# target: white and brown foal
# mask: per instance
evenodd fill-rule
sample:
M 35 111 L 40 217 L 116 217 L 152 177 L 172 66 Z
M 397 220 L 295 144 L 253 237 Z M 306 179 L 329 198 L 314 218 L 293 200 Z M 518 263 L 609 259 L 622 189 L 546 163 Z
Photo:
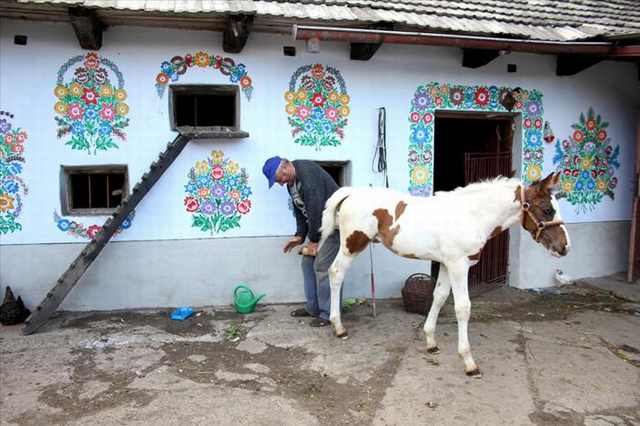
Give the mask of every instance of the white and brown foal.
M 339 296 L 344 277 L 353 260 L 374 239 L 380 240 L 389 250 L 403 257 L 439 261 L 441 266 L 432 304 L 424 326 L 428 352 L 435 353 L 438 349 L 434 335 L 438 315 L 452 288 L 458 325 L 458 351 L 464 362 L 465 371 L 468 375 L 481 376 L 472 356 L 468 339 L 468 322 L 470 315 L 470 303 L 467 286 L 468 270 L 479 261 L 482 250 L 487 240 L 517 223 L 530 233 L 535 240 L 556 256 L 566 256 L 570 246 L 569 235 L 559 215 L 557 202 L 552 194 L 559 184 L 559 174 L 552 174 L 526 188 L 518 179 L 500 178 L 473 184 L 448 192 L 439 192 L 428 198 L 417 197 L 383 188 L 341 188 L 327 201 L 322 220 L 322 242 L 338 227 L 340 231 L 341 245 L 338 254 L 329 271 L 331 287 L 331 308 L 330 319 L 339 338 L 347 335 L 340 318 Z

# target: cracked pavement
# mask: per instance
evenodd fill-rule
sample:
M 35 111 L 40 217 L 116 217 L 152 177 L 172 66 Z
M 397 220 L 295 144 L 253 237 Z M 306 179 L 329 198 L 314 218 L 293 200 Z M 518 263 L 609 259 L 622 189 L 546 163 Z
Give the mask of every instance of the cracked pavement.
M 572 288 L 551 294 L 540 294 L 504 288 L 473 299 L 470 337 L 472 352 L 483 373 L 483 379 L 466 378 L 456 349 L 457 327 L 451 299 L 442 311 L 436 332 L 441 354 L 426 353 L 421 316 L 403 312 L 400 300 L 378 302 L 378 317 L 372 318 L 370 307 L 362 303 L 343 316 L 349 339 L 334 339 L 329 328 L 315 329 L 288 315 L 293 305 L 261 305 L 256 313 L 243 316 L 221 307 L 199 309 L 197 315 L 185 321 L 170 321 L 167 310 L 87 313 L 63 313 L 36 335 L 22 336 L 20 327 L 0 327 L 0 424 L 265 424 L 357 424 L 394 425 L 398 424 L 487 425 L 640 425 L 640 317 L 637 306 L 593 289 Z

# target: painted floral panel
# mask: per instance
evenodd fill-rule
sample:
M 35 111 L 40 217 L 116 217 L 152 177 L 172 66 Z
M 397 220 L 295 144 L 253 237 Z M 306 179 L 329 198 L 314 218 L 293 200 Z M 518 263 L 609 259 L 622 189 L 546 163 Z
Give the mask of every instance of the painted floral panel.
M 156 77 L 156 82 L 155 86 L 159 97 L 161 98 L 170 82 L 175 82 L 191 68 L 195 67 L 204 68 L 211 68 L 218 71 L 222 74 L 229 77 L 230 82 L 239 84 L 242 91 L 248 100 L 250 100 L 253 90 L 252 80 L 247 71 L 245 65 L 241 63 L 237 64 L 232 58 L 215 55 L 200 51 L 194 54 L 188 53 L 183 56 L 175 56 L 168 60 L 163 61 L 160 66 L 160 71 Z
M 249 177 L 245 169 L 240 167 L 234 160 L 225 159 L 223 151 L 212 151 L 211 156 L 205 160 L 198 161 L 188 174 L 188 182 L 185 187 L 186 195 L 184 202 L 186 211 L 192 215 L 192 226 L 209 233 L 223 233 L 231 229 L 239 228 L 241 217 L 249 213 L 252 206 L 250 198 L 252 193 L 249 184 Z
M 589 108 L 587 115 L 580 113 L 579 122 L 572 125 L 573 131 L 568 139 L 556 142 L 556 153 L 553 160 L 557 167 L 557 171 L 561 172 L 561 192 L 556 195 L 564 198 L 575 207 L 577 213 L 583 213 L 594 210 L 606 195 L 614 200 L 614 190 L 617 186 L 618 180 L 614 175 L 616 169 L 620 167 L 618 159 L 620 152 L 620 145 L 612 146 L 606 130 L 609 125 L 599 114 L 595 114 L 593 108 Z
M 350 97 L 347 93 L 345 81 L 339 71 L 332 67 L 315 64 L 301 67 L 292 75 L 289 85 L 289 89 L 284 95 L 286 103 L 285 110 L 288 116 L 288 122 L 292 129 L 292 135 L 295 139 L 294 142 L 303 146 L 314 146 L 318 151 L 321 147 L 330 146 L 339 146 L 344 136 L 344 129 L 348 122 Z
M 119 147 L 114 139 L 127 140 L 124 130 L 129 124 L 129 107 L 125 102 L 127 95 L 122 74 L 114 63 L 95 52 L 73 57 L 60 68 L 54 93 L 57 99 L 54 108 L 57 115 L 55 119 L 58 126 L 57 137 L 69 139 L 64 143 L 75 150 L 80 150 L 95 155 L 99 151 L 104 151 Z M 72 80 L 64 81 L 66 72 L 77 63 L 82 63 L 74 69 Z M 112 82 L 108 70 L 117 78 L 117 84 Z
M 54 222 L 59 230 L 66 233 L 71 236 L 89 240 L 94 240 L 101 231 L 103 227 L 97 224 L 87 225 L 61 217 L 55 210 L 53 213 Z M 127 229 L 131 226 L 135 215 L 135 211 L 132 211 L 115 233 L 116 235 Z
M 13 127 L 12 123 L 13 115 L 5 111 L 0 111 L 0 234 L 12 233 L 22 230 L 22 224 L 17 222 L 23 207 L 22 197 L 28 194 L 28 188 L 20 176 L 26 161 L 22 155 L 24 151 L 24 143 L 27 139 L 26 131 L 18 127 Z
M 433 192 L 433 157 L 435 130 L 434 120 L 436 110 L 503 112 L 507 111 L 500 101 L 508 91 L 515 94 L 515 105 L 511 112 L 521 112 L 523 120 L 523 181 L 530 183 L 540 178 L 542 174 L 543 154 L 543 113 L 542 94 L 536 90 L 529 91 L 520 89 L 511 92 L 510 88 L 493 86 L 469 86 L 432 82 L 418 87 L 411 102 L 409 115 L 410 133 L 408 162 L 409 166 L 409 190 L 413 195 L 430 196 Z

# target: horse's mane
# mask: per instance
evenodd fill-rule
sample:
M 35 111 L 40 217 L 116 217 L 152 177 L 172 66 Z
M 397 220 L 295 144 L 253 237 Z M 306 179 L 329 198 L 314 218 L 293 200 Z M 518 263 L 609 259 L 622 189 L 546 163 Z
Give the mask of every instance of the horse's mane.
M 507 186 L 515 186 L 521 181 L 518 179 L 501 176 L 487 179 L 473 183 L 463 187 L 459 187 L 451 191 L 439 191 L 434 194 L 436 196 L 444 196 L 471 195 L 486 191 L 502 185 Z

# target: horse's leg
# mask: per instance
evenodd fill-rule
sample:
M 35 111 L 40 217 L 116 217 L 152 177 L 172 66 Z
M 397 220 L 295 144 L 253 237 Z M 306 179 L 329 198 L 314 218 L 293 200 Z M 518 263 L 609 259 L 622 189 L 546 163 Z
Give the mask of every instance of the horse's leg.
M 427 351 L 431 353 L 438 353 L 439 351 L 435 338 L 435 330 L 438 316 L 441 309 L 449 295 L 451 288 L 451 283 L 448 275 L 448 271 L 444 265 L 441 265 L 436 286 L 433 295 L 433 301 L 424 325 L 424 330 L 426 338 Z
M 354 257 L 343 252 L 342 245 L 338 253 L 329 270 L 331 293 L 330 320 L 333 325 L 337 337 L 345 337 L 347 333 L 343 326 L 341 321 L 340 304 L 340 292 L 345 274 L 352 262 Z
M 458 353 L 463 359 L 466 374 L 470 376 L 481 377 L 480 372 L 472 356 L 468 336 L 468 323 L 470 315 L 470 308 L 471 306 L 468 293 L 468 277 L 469 263 L 464 258 L 463 260 L 447 264 L 454 298 L 455 309 L 458 325 Z

